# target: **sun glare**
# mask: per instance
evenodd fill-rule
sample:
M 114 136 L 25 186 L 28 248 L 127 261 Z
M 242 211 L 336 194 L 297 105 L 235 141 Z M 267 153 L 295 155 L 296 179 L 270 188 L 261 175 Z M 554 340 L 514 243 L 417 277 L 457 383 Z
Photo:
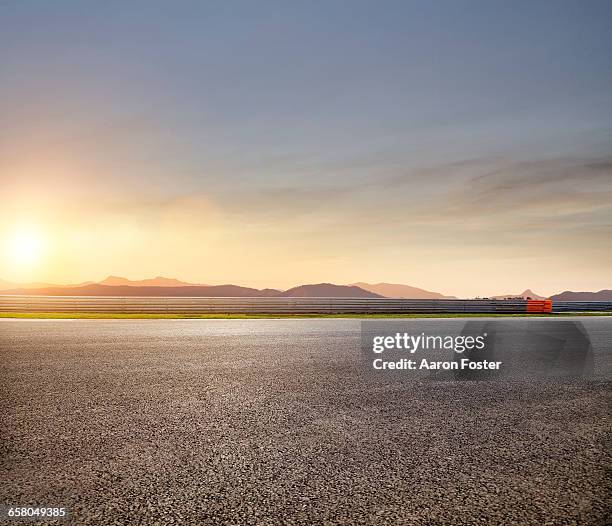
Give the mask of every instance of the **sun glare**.
M 39 234 L 32 230 L 21 230 L 16 232 L 9 238 L 7 250 L 10 258 L 15 262 L 22 265 L 31 265 L 36 263 L 40 259 L 42 251 L 42 240 Z

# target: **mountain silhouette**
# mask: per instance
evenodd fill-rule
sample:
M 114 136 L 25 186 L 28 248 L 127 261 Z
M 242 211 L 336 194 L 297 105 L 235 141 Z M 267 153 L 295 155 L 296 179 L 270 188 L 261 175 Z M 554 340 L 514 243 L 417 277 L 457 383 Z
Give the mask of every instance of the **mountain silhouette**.
M 496 296 L 492 296 L 492 299 L 515 299 L 520 298 L 525 299 L 542 300 L 547 298 L 536 294 L 531 289 L 527 289 L 520 294 L 509 294 Z
M 122 277 L 110 275 L 105 279 L 99 282 L 100 285 L 117 286 L 146 286 L 169 287 L 192 286 L 206 286 L 208 285 L 185 282 L 177 279 L 158 276 L 154 278 L 139 280 L 132 280 Z
M 347 297 L 380 298 L 381 296 L 356 287 L 329 284 L 305 285 L 293 288 L 283 292 L 275 289 L 258 289 L 233 285 L 203 286 L 180 286 L 176 287 L 166 286 L 103 285 L 99 284 L 91 284 L 86 286 L 76 287 L 49 287 L 30 289 L 20 288 L 2 291 L 6 294 L 19 294 L 65 296 L 156 296 L 179 297 Z
M 28 283 L 18 284 L 0 279 L 0 294 L 29 295 L 82 296 L 129 296 L 226 297 L 342 297 L 365 298 L 446 299 L 454 299 L 454 297 L 402 284 L 381 283 L 373 284 L 359 282 L 349 285 L 338 285 L 327 283 L 300 285 L 284 291 L 273 289 L 259 289 L 228 284 L 222 285 L 213 285 L 193 284 L 176 279 L 159 276 L 150 279 L 132 280 L 117 276 L 109 276 L 99 283 L 89 281 L 78 284 L 63 285 L 43 283 Z M 598 292 L 580 292 L 566 291 L 549 297 L 554 301 L 612 301 L 612 290 L 602 290 Z M 546 299 L 528 289 L 519 294 L 510 294 L 490 297 L 494 299 L 510 299 L 515 298 Z
M 612 301 L 612 290 L 603 289 L 597 292 L 580 292 L 566 291 L 556 295 L 551 296 L 550 300 L 557 301 Z
M 381 283 L 373 284 L 361 282 L 351 284 L 351 285 L 382 296 L 392 298 L 419 299 L 455 299 L 455 296 L 446 296 L 439 293 L 401 284 Z
M 79 287 L 49 287 L 34 289 L 17 289 L 2 291 L 6 294 L 20 294 L 62 296 L 156 296 L 179 297 L 271 297 L 276 296 L 281 292 L 273 289 L 257 289 L 232 285 L 204 286 L 180 286 L 176 287 L 164 286 L 138 286 L 126 285 L 114 286 L 93 284 Z
M 363 289 L 356 286 L 346 286 L 327 283 L 303 285 L 292 288 L 277 295 L 280 297 L 344 297 L 367 298 L 380 298 L 384 296 Z

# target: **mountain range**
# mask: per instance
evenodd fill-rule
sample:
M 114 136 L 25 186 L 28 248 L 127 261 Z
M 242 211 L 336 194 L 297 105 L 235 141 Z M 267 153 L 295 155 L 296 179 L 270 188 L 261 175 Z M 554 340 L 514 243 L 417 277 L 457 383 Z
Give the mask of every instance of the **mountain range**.
M 185 282 L 174 278 L 167 278 L 160 276 L 153 278 L 141 280 L 130 280 L 124 277 L 114 276 L 110 275 L 98 284 L 112 286 L 143 286 L 166 287 L 200 286 L 209 286 L 205 284 Z
M 154 278 L 139 280 L 132 280 L 117 276 L 110 276 L 99 282 L 90 281 L 77 284 L 60 285 L 45 283 L 32 283 L 18 284 L 0 280 L 0 293 L 5 294 L 72 296 L 175 296 L 226 297 L 343 297 L 366 298 L 445 299 L 455 299 L 455 297 L 402 284 L 357 282 L 347 285 L 339 285 L 328 283 L 301 285 L 283 291 L 275 289 L 259 289 L 228 284 L 224 285 L 214 285 L 198 284 L 160 276 Z M 612 301 L 612 290 L 602 290 L 598 292 L 577 292 L 567 291 L 550 297 L 554 301 Z M 519 294 L 508 294 L 490 297 L 494 299 L 546 299 L 529 289 Z
M 224 285 L 197 285 L 173 279 L 160 277 L 145 280 L 133 281 L 115 276 L 111 276 L 97 283 L 90 282 L 77 285 L 59 285 L 39 284 L 17 285 L 0 281 L 1 293 L 8 294 L 20 294 L 62 296 L 166 296 L 219 297 L 336 297 L 379 298 L 383 296 L 352 286 L 335 285 L 327 283 L 298 286 L 284 291 L 273 289 L 258 289 L 228 284 Z
M 496 296 L 492 296 L 492 299 L 523 299 L 542 300 L 547 298 L 534 293 L 531 289 L 526 289 L 526 290 L 519 294 L 508 294 Z
M 357 286 L 351 285 L 346 286 L 327 283 L 313 285 L 303 285 L 295 287 L 279 293 L 277 297 L 343 297 L 366 298 L 382 298 L 383 296 L 363 289 Z
M 556 295 L 551 296 L 550 300 L 557 301 L 612 301 L 612 290 L 603 289 L 597 292 L 580 292 L 566 291 Z
M 281 291 L 270 289 L 257 289 L 232 285 L 202 286 L 193 285 L 183 286 L 142 286 L 120 285 L 113 286 L 96 283 L 82 286 L 71 287 L 59 286 L 28 289 L 24 288 L 1 291 L 5 294 L 18 294 L 61 296 L 152 296 L 215 297 L 273 297 L 278 295 Z
M 436 292 L 429 291 L 415 287 L 401 284 L 379 283 L 373 284 L 362 282 L 352 283 L 352 286 L 358 287 L 364 290 L 369 291 L 383 297 L 401 298 L 410 299 L 457 299 L 453 296 L 446 296 Z

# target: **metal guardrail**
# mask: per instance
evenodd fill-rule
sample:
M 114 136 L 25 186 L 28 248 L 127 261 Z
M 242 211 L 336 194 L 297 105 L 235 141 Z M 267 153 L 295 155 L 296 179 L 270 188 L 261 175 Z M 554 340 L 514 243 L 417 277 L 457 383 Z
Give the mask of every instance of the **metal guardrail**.
M 550 312 L 550 301 L 516 300 L 421 300 L 383 298 L 379 299 L 345 298 L 284 298 L 208 297 L 156 297 L 68 296 L 44 296 L 0 295 L 0 312 L 92 312 L 115 313 L 169 313 L 186 314 L 213 313 L 290 314 L 325 313 L 335 314 L 352 313 L 505 313 Z M 559 304 L 554 304 L 554 312 L 568 312 L 574 310 L 612 310 L 612 303 L 583 302 L 563 302 L 561 311 L 557 308 Z M 589 308 L 581 308 L 587 303 Z
M 553 312 L 582 312 L 587 311 L 612 312 L 612 302 L 600 301 L 558 301 L 553 303 Z

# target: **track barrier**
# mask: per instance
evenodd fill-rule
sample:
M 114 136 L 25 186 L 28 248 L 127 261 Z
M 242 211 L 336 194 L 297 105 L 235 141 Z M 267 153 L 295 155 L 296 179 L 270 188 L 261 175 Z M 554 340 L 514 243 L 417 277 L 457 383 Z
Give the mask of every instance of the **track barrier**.
M 562 302 L 553 304 L 550 300 L 458 300 L 450 299 L 424 300 L 381 298 L 370 299 L 354 298 L 256 298 L 234 297 L 165 297 L 59 296 L 0 295 L 0 312 L 65 312 L 120 313 L 174 313 L 178 314 L 233 313 L 256 314 L 303 314 L 398 313 L 537 313 L 595 311 L 612 311 L 612 302 Z

